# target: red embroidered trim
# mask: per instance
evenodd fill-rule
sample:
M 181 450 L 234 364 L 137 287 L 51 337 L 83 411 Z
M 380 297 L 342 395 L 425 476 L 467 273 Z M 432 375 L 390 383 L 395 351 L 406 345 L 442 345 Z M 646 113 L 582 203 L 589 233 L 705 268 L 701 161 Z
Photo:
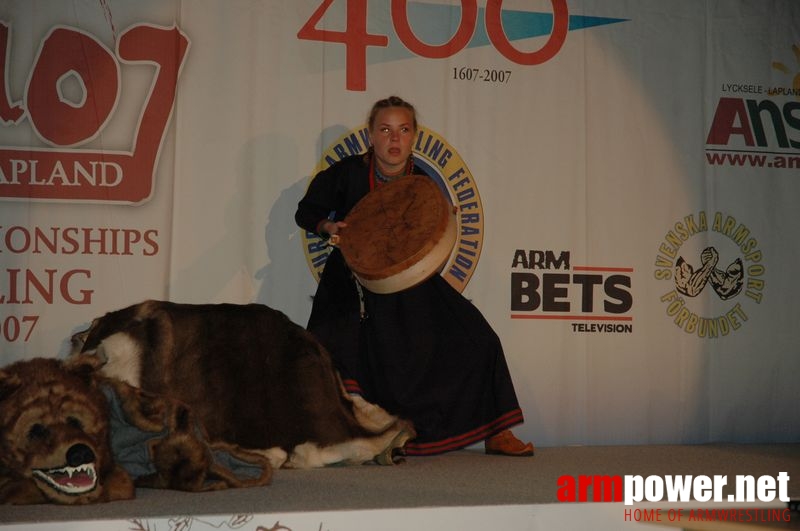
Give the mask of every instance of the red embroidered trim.
M 517 408 L 501 416 L 497 419 L 490 423 L 460 435 L 439 441 L 424 443 L 415 443 L 412 441 L 406 444 L 405 449 L 407 455 L 433 455 L 459 449 L 484 440 L 494 433 L 506 429 L 523 422 L 524 418 L 521 409 Z
M 353 379 L 343 379 L 342 382 L 345 388 L 346 392 L 351 393 L 363 395 L 363 391 L 357 381 Z

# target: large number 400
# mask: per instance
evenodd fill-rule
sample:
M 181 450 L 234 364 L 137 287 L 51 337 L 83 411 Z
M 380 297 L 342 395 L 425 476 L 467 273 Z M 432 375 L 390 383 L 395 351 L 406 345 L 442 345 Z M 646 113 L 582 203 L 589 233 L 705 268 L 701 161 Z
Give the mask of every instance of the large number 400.
M 367 0 L 347 0 L 347 19 L 345 31 L 317 29 L 319 23 L 334 0 L 324 0 L 298 32 L 297 38 L 305 40 L 340 43 L 346 45 L 346 89 L 354 91 L 366 90 L 366 47 L 371 46 L 388 47 L 388 38 L 384 35 L 371 34 L 367 32 Z M 519 65 L 534 65 L 546 62 L 558 52 L 566 39 L 569 15 L 566 0 L 550 0 L 553 8 L 553 28 L 547 41 L 538 51 L 524 52 L 513 47 L 504 31 L 501 20 L 502 0 L 487 0 L 485 11 L 486 32 L 493 46 L 506 58 Z M 430 45 L 419 40 L 413 33 L 407 15 L 407 0 L 391 0 L 391 12 L 394 28 L 401 41 L 412 52 L 425 58 L 444 58 L 452 56 L 467 45 L 476 28 L 478 11 L 477 0 L 461 0 L 461 18 L 459 26 L 448 42 L 440 45 Z

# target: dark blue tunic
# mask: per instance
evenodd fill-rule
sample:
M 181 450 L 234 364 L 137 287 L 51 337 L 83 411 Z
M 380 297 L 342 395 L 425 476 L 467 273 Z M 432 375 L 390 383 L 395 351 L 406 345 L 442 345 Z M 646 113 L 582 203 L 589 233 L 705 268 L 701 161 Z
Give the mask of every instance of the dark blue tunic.
M 435 454 L 464 447 L 524 421 L 499 338 L 477 308 L 438 274 L 410 289 L 392 294 L 376 294 L 362 287 L 366 317 L 362 320 L 359 296 L 354 279 L 339 250 L 335 248 L 328 257 L 314 300 L 308 328 L 331 353 L 348 391 L 361 393 L 364 398 L 414 423 L 418 436 L 405 447 L 409 455 Z M 340 221 L 360 199 L 370 191 L 369 167 L 362 154 L 346 158 L 318 174 L 299 203 L 295 218 L 299 226 L 314 233 L 318 225 L 332 214 L 333 220 Z M 425 174 L 420 168 L 414 167 L 414 173 Z

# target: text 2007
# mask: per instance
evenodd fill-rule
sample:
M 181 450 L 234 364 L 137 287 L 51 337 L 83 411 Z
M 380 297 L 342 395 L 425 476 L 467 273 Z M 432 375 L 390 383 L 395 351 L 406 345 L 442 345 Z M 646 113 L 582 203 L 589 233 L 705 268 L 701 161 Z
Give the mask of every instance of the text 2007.
M 28 342 L 39 319 L 39 316 L 31 316 L 29 315 L 18 317 L 14 315 L 4 317 L 0 316 L 0 338 L 6 342 Z
M 481 68 L 461 67 L 453 67 L 453 79 L 461 81 L 479 81 L 491 83 L 504 84 L 509 83 L 511 75 L 511 70 L 502 70 Z

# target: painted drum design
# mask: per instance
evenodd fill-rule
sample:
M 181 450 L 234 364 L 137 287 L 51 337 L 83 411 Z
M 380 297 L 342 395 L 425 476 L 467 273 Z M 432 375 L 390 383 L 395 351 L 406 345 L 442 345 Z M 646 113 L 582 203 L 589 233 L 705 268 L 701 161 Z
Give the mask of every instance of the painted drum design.
M 450 255 L 455 244 L 457 229 L 455 210 L 434 181 L 423 175 L 410 175 L 378 187 L 359 201 L 345 219 L 347 226 L 341 229 L 336 242 L 353 273 L 366 288 L 376 293 L 394 293 L 411 287 L 425 280 L 440 270 Z

